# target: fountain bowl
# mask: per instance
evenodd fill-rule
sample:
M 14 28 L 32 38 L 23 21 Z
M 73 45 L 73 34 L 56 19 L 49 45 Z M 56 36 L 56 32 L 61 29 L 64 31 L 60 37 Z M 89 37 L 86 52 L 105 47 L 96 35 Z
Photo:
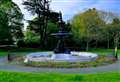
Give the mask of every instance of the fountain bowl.
M 26 63 L 30 61 L 31 62 L 45 62 L 49 61 L 60 62 L 87 62 L 94 61 L 98 58 L 98 54 L 87 52 L 83 52 L 71 51 L 71 53 L 69 54 L 62 53 L 56 54 L 53 52 L 36 52 L 28 54 L 25 56 L 24 63 Z

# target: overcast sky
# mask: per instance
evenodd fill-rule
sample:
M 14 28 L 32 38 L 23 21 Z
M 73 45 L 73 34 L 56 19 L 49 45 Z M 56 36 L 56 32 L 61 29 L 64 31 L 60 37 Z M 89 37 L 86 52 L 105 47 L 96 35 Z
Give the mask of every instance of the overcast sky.
M 101 10 L 109 11 L 114 12 L 118 14 L 120 14 L 120 0 L 52 0 L 50 7 L 51 9 L 58 12 L 61 11 L 63 13 L 63 17 L 65 21 L 68 20 L 69 20 L 76 14 L 85 10 L 89 8 L 95 8 Z M 23 0 L 12 0 L 17 4 L 18 4 L 24 15 L 25 19 L 26 19 L 28 20 L 33 18 L 30 13 L 26 10 L 25 10 L 23 5 L 22 4 Z

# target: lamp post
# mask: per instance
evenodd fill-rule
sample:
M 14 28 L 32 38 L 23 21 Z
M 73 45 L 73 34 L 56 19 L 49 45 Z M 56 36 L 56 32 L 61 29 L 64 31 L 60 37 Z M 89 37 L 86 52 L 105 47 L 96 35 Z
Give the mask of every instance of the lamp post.
M 114 52 L 116 60 L 118 60 L 118 52 L 117 54 L 118 50 L 116 46 L 114 51 L 115 53 Z

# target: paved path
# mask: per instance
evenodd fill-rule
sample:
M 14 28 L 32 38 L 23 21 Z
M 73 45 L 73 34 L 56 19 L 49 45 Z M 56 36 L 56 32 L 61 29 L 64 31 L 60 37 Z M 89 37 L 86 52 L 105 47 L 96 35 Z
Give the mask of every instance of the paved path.
M 87 68 L 43 68 L 29 67 L 20 66 L 10 65 L 6 63 L 3 62 L 6 62 L 6 58 L 5 57 L 1 57 L 3 58 L 0 58 L 0 70 L 14 71 L 21 72 L 54 72 L 59 73 L 57 72 L 64 73 L 78 73 L 83 74 L 96 73 L 107 72 L 116 71 L 120 71 L 120 60 L 113 64 L 105 66 L 98 67 L 94 68 L 95 67 Z

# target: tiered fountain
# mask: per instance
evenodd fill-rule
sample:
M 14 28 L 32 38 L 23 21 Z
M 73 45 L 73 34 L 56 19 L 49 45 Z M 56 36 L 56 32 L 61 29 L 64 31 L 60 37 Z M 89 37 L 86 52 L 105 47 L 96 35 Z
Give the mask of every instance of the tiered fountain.
M 35 62 L 42 62 L 51 61 L 56 62 L 60 61 L 61 63 L 61 61 L 66 62 L 87 62 L 96 60 L 98 57 L 98 55 L 93 53 L 83 52 L 70 51 L 66 46 L 65 43 L 65 38 L 69 37 L 71 34 L 71 33 L 66 32 L 65 29 L 65 24 L 62 19 L 62 15 L 63 14 L 59 13 L 59 31 L 58 33 L 54 33 L 50 35 L 57 37 L 55 38 L 58 38 L 58 42 L 57 46 L 54 50 L 53 52 L 43 52 L 31 53 L 27 55 L 24 62 L 32 61 Z
M 72 34 L 67 32 L 68 31 L 65 31 L 64 27 L 65 29 L 65 22 L 63 22 L 62 17 L 61 11 L 59 14 L 59 32 L 57 33 L 53 33 L 52 36 L 54 36 L 59 39 L 58 42 L 57 46 L 54 50 L 54 53 L 59 54 L 59 53 L 63 53 L 70 54 L 70 50 L 66 47 L 65 41 L 65 37 L 66 38 L 68 37 Z

